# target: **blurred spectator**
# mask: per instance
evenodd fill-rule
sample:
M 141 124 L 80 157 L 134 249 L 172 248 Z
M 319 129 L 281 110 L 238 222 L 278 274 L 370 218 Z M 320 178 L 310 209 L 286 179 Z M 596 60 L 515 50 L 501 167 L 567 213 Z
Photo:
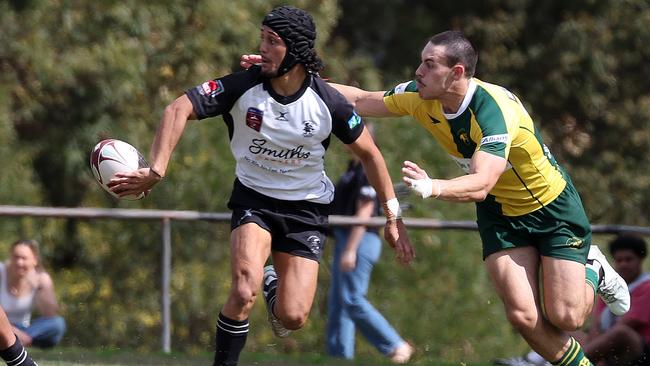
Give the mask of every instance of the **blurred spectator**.
M 20 240 L 12 244 L 9 260 L 5 263 L 0 263 L 0 304 L 5 311 L 14 331 L 24 346 L 51 347 L 59 343 L 65 331 L 66 327 L 64 319 L 58 315 L 58 307 L 52 279 L 42 266 L 38 242 L 31 240 Z M 32 320 L 32 313 L 35 310 L 41 316 Z
M 357 326 L 362 335 L 380 352 L 396 363 L 407 363 L 414 352 L 413 347 L 403 340 L 395 330 L 367 299 L 367 292 L 372 270 L 381 253 L 381 240 L 376 229 L 360 225 L 349 227 L 333 227 L 332 231 L 335 241 L 335 251 L 331 269 L 332 275 L 328 303 L 327 342 L 327 351 L 330 356 L 353 359 L 355 350 L 355 329 Z M 335 196 L 332 206 L 332 214 L 352 216 L 362 219 L 380 215 L 380 208 L 375 191 L 369 183 L 359 160 L 355 158 L 349 162 L 347 170 L 336 185 Z
M 599 299 L 595 305 L 589 333 L 577 332 L 573 336 L 581 343 L 588 358 L 598 366 L 643 366 L 650 365 L 650 273 L 643 273 L 643 262 L 647 254 L 647 247 L 643 238 L 630 234 L 621 234 L 609 243 L 609 250 L 614 262 L 614 267 L 627 283 L 631 296 L 631 308 L 624 316 L 616 316 L 609 311 L 603 301 Z M 495 364 L 510 366 L 532 366 L 551 365 L 536 353 L 532 351 L 522 357 L 495 360 Z

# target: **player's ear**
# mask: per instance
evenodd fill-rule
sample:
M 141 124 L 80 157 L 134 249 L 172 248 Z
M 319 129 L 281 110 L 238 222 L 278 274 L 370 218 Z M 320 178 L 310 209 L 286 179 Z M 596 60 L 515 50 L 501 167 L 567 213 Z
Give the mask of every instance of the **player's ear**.
M 464 66 L 460 64 L 457 64 L 452 67 L 452 71 L 455 80 L 459 80 L 463 78 L 465 75 L 465 70 Z

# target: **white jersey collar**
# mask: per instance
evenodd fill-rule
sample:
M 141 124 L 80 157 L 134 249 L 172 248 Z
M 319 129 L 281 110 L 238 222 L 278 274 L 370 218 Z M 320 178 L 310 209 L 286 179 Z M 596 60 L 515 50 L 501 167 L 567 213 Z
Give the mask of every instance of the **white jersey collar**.
M 454 119 L 461 115 L 467 108 L 470 102 L 471 101 L 476 90 L 477 84 L 472 77 L 469 82 L 468 88 L 462 103 L 456 113 L 449 114 L 442 112 L 447 120 Z

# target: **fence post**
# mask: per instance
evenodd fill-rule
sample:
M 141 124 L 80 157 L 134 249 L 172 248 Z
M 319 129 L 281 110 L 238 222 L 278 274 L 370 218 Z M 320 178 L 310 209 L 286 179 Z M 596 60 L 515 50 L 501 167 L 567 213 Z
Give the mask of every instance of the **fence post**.
M 171 264 L 171 222 L 170 218 L 166 217 L 162 221 L 162 279 L 161 283 L 162 303 L 162 351 L 165 353 L 171 353 L 171 311 L 170 288 Z

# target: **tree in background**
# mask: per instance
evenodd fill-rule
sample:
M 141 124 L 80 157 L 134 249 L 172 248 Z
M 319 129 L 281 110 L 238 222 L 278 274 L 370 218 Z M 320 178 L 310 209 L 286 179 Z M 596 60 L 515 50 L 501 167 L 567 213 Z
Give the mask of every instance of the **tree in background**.
M 644 0 L 556 0 L 432 1 L 417 0 L 307 1 L 214 0 L 155 2 L 140 0 L 117 1 L 0 0 L 0 155 L 4 163 L 0 181 L 0 204 L 178 209 L 224 212 L 233 172 L 226 129 L 218 118 L 199 122 L 189 126 L 173 157 L 166 180 L 146 200 L 127 202 L 111 200 L 94 182 L 88 166 L 89 151 L 101 138 L 121 138 L 147 153 L 163 107 L 185 89 L 238 68 L 239 54 L 256 52 L 259 21 L 275 4 L 287 3 L 308 9 L 318 24 L 319 50 L 327 63 L 322 75 L 343 83 L 356 82 L 370 90 L 389 87 L 412 76 L 419 59 L 419 52 L 430 35 L 449 28 L 464 30 L 480 50 L 478 77 L 507 86 L 532 104 L 527 106 L 545 134 L 545 139 L 562 164 L 567 166 L 582 193 L 593 223 L 650 224 L 645 208 L 649 206 L 650 83 L 649 42 L 650 5 Z M 159 224 L 147 222 L 26 219 L 0 220 L 5 240 L 36 236 L 43 244 L 43 254 L 55 274 L 64 312 L 75 315 L 64 343 L 85 346 L 112 346 L 157 350 L 159 329 Z M 501 310 L 477 261 L 481 254 L 476 234 L 413 232 L 419 259 L 409 270 L 382 263 L 377 269 L 370 297 L 421 350 L 421 359 L 483 360 L 499 353 L 510 354 L 517 343 L 509 334 Z M 214 311 L 226 292 L 228 226 L 209 223 L 173 223 L 173 349 L 204 351 L 212 346 Z M 403 159 L 425 162 L 428 170 L 442 177 L 459 173 L 420 127 L 405 118 L 377 122 L 377 137 L 396 182 Z M 447 219 L 467 219 L 473 216 L 473 206 L 415 200 L 407 215 Z M 324 297 L 316 302 L 309 328 L 295 336 L 297 350 L 320 351 L 326 310 Z M 274 342 L 269 330 L 260 328 L 251 340 L 251 348 L 266 352 L 283 352 L 267 345 Z M 327 166 L 333 177 L 343 170 L 348 156 L 334 143 Z M 254 310 L 252 323 L 264 324 L 264 305 Z M 319 287 L 328 287 L 327 271 L 321 273 Z M 418 312 L 402 311 L 419 303 Z

